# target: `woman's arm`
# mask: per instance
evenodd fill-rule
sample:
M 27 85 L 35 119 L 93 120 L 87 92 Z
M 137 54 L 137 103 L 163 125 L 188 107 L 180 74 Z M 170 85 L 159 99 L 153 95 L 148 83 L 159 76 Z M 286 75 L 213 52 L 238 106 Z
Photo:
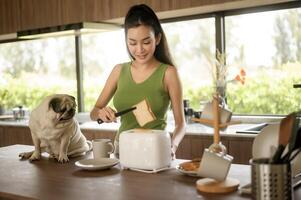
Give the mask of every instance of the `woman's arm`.
M 169 66 L 166 71 L 164 79 L 165 87 L 169 94 L 171 100 L 171 104 L 175 122 L 175 128 L 172 137 L 172 149 L 173 153 L 175 153 L 177 149 L 178 146 L 182 140 L 185 134 L 185 126 L 186 126 L 184 118 L 183 99 L 182 88 L 179 76 L 175 67 Z
M 102 91 L 99 96 L 94 107 L 90 113 L 90 118 L 95 121 L 98 119 L 104 120 L 102 121 L 107 122 L 111 122 L 116 120 L 115 115 L 114 116 L 115 111 L 111 108 L 106 106 L 107 105 L 113 96 L 117 88 L 117 85 L 122 65 L 120 64 L 114 67 L 109 76 Z

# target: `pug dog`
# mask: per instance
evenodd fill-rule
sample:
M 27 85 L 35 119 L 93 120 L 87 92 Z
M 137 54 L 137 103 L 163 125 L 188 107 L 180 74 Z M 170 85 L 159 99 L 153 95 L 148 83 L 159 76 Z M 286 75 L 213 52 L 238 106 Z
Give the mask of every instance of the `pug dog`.
M 39 160 L 42 152 L 47 152 L 51 158 L 56 158 L 59 162 L 64 163 L 69 161 L 68 157 L 72 157 L 82 155 L 91 150 L 92 148 L 92 143 L 85 138 L 80 129 L 78 122 L 74 117 L 76 109 L 75 97 L 65 94 L 56 94 L 54 95 L 48 96 L 42 101 L 40 105 L 31 112 L 29 122 L 29 126 L 34 146 L 35 147 L 34 151 L 20 153 L 19 156 L 22 159 L 28 159 L 31 161 Z

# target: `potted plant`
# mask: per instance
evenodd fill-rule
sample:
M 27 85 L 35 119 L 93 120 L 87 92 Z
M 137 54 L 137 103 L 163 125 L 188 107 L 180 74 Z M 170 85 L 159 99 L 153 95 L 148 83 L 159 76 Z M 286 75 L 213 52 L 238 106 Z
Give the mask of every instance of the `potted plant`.
M 228 69 L 229 67 L 226 63 L 226 55 L 217 51 L 216 53 L 216 57 L 214 62 L 209 62 L 211 63 L 212 71 L 213 82 L 214 88 L 214 92 L 217 96 L 219 100 L 219 104 L 224 108 L 227 108 L 226 93 L 227 84 L 230 83 L 234 83 L 238 82 L 244 85 L 245 81 L 246 73 L 244 69 L 240 68 L 239 72 L 232 78 L 229 79 Z

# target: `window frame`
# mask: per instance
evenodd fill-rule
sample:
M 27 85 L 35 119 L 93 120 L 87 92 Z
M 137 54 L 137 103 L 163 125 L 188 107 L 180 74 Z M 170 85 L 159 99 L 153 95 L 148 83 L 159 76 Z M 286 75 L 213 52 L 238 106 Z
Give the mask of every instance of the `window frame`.
M 281 10 L 290 9 L 301 8 L 301 1 L 294 1 L 292 2 L 278 3 L 270 5 L 266 5 L 256 6 L 248 8 L 241 8 L 222 11 L 219 11 L 207 13 L 188 16 L 179 17 L 175 18 L 163 19 L 161 21 L 162 23 L 175 22 L 198 19 L 213 17 L 215 18 L 215 24 L 216 52 L 218 51 L 222 53 L 226 54 L 226 50 L 225 29 L 226 29 L 225 24 L 225 17 L 240 15 L 244 14 L 259 13 L 264 12 Z M 266 114 L 262 115 L 252 114 L 234 114 L 234 118 L 238 118 L 244 122 L 250 122 L 250 121 L 255 123 L 262 122 L 262 118 L 265 118 L 265 121 L 269 122 L 284 116 L 285 115 Z
M 199 14 L 188 16 L 184 16 L 171 18 L 161 19 L 161 23 L 177 22 L 198 19 L 213 17 L 215 18 L 215 26 L 216 50 L 222 53 L 226 53 L 225 28 L 225 17 L 238 15 L 263 12 L 281 10 L 286 9 L 301 8 L 301 1 L 290 1 L 292 2 L 278 3 L 270 5 L 264 5 L 256 6 L 248 8 L 242 8 L 226 10 L 217 11 Z M 75 64 L 77 87 L 77 92 L 78 112 L 84 112 L 84 105 L 85 107 L 84 98 L 83 74 L 82 45 L 82 40 L 80 35 L 74 35 L 75 47 L 75 53 L 74 57 L 76 65 Z M 0 45 L 2 43 L 12 42 L 13 41 L 0 41 Z M 22 40 L 18 40 L 13 42 L 23 41 Z M 252 115 L 255 116 L 263 116 L 261 115 Z M 274 115 L 265 115 L 268 116 L 276 116 Z M 245 114 L 240 116 L 246 116 Z

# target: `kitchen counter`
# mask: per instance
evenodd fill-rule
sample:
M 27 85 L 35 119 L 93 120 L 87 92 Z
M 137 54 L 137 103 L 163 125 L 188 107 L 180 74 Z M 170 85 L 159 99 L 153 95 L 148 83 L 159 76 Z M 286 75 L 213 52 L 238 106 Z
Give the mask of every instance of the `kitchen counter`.
M 195 183 L 200 178 L 183 175 L 174 168 L 179 163 L 184 162 L 184 160 L 177 160 L 173 161 L 172 169 L 155 174 L 149 174 L 127 170 L 122 170 L 120 165 L 115 166 L 109 170 L 97 171 L 84 171 L 73 164 L 78 160 L 91 157 L 91 153 L 85 156 L 73 158 L 67 163 L 61 164 L 54 160 L 44 156 L 40 161 L 30 162 L 26 160 L 19 160 L 18 155 L 21 152 L 33 150 L 33 146 L 21 145 L 14 145 L 0 148 L 0 199 L 4 198 L 9 199 L 40 199 L 73 200 L 80 199 L 125 200 L 139 200 L 143 199 L 160 200 L 206 199 L 208 200 L 212 199 L 216 200 L 223 199 L 228 200 L 252 199 L 249 197 L 243 197 L 237 192 L 226 194 L 218 194 L 220 195 L 200 193 L 196 189 Z M 230 169 L 229 176 L 240 180 L 241 186 L 250 182 L 250 166 L 246 165 L 237 165 L 233 164 Z
M 24 127 L 28 127 L 28 119 L 24 120 L 0 120 L 0 126 L 11 126 Z
M 253 124 L 249 123 L 247 124 L 238 124 L 229 126 L 226 130 L 222 131 L 221 132 L 220 136 L 243 137 L 251 137 L 253 138 L 257 135 L 248 133 L 248 130 L 255 130 L 264 126 L 264 123 L 258 124 Z M 94 121 L 90 121 L 80 124 L 81 131 L 82 130 L 90 130 L 111 131 L 115 133 L 116 133 L 120 125 L 119 123 L 108 123 L 98 124 L 98 123 Z M 202 124 L 196 123 L 190 123 L 192 124 L 187 124 L 186 129 L 186 135 L 212 135 L 213 133 L 213 128 Z M 28 127 L 28 120 L 19 120 L 17 121 L 13 120 L 9 120 L 7 121 L 0 121 L 0 126 L 26 127 Z M 174 128 L 174 124 L 172 123 L 168 123 L 166 130 L 169 132 L 173 132 Z M 245 132 L 243 133 L 237 133 L 237 131 L 240 132 Z
M 228 127 L 226 131 L 221 132 L 221 142 L 227 149 L 229 154 L 234 157 L 233 163 L 240 164 L 248 164 L 249 160 L 252 156 L 252 149 L 253 141 L 257 134 L 244 134 L 236 133 L 236 130 L 243 130 L 258 126 L 257 124 L 238 124 Z M 200 124 L 196 123 L 192 124 L 187 124 L 186 133 L 176 153 L 177 158 L 184 159 L 190 159 L 203 157 L 202 156 L 204 149 L 209 147 L 213 142 L 213 128 Z M 16 144 L 20 144 L 33 145 L 30 130 L 28 126 L 28 120 L 21 121 L 0 121 L 0 147 Z M 100 125 L 95 122 L 90 121 L 80 124 L 81 130 L 87 139 L 91 140 L 99 138 L 107 138 L 113 140 L 119 127 L 119 123 L 104 123 Z M 167 131 L 172 132 L 174 125 L 168 122 Z

